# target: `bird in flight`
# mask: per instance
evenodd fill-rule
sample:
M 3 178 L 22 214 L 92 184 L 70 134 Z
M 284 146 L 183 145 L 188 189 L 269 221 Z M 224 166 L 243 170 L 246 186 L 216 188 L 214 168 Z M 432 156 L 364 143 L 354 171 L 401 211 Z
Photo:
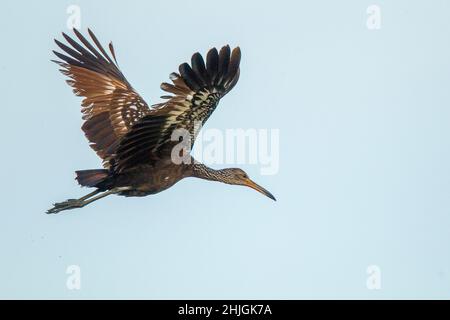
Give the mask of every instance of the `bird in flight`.
M 74 28 L 74 33 L 78 41 L 63 33 L 67 45 L 55 39 L 56 44 L 63 52 L 52 51 L 60 60 L 51 60 L 60 66 L 60 71 L 68 77 L 67 83 L 72 87 L 75 95 L 83 97 L 81 110 L 84 122 L 82 128 L 92 148 L 103 161 L 103 169 L 97 169 L 76 171 L 76 179 L 81 186 L 95 188 L 94 191 L 78 199 L 71 199 L 56 204 L 46 213 L 56 213 L 65 210 L 83 207 L 95 201 L 112 194 L 127 196 L 145 196 L 163 191 L 182 179 L 188 177 L 193 177 L 230 184 L 250 187 L 275 200 L 271 193 L 251 180 L 245 172 L 238 168 L 230 168 L 215 170 L 195 160 L 189 153 L 195 140 L 199 126 L 204 124 L 216 108 L 220 99 L 228 93 L 236 84 L 239 78 L 241 53 L 239 47 L 231 50 L 227 44 L 218 51 L 215 47 L 207 53 L 206 62 L 198 52 L 191 57 L 191 64 L 184 63 L 179 66 L 179 72 L 170 74 L 171 83 L 162 83 L 160 88 L 170 94 L 162 97 L 166 101 L 150 107 L 133 88 L 119 69 L 113 45 L 109 44 L 110 54 L 105 50 L 91 30 L 88 30 L 91 42 Z M 173 140 L 173 134 L 177 130 L 186 134 Z M 182 141 L 184 147 L 174 152 Z

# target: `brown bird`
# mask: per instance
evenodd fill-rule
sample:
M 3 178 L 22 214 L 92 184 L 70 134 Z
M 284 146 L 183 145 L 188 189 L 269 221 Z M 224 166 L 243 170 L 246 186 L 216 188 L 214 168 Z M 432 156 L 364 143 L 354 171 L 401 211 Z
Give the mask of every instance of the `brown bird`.
M 162 97 L 167 101 L 150 107 L 132 87 L 119 69 L 113 45 L 109 44 L 110 56 L 102 46 L 92 31 L 87 30 L 93 42 L 88 41 L 80 32 L 74 29 L 78 42 L 64 33 L 62 34 L 68 45 L 55 39 L 56 44 L 64 53 L 53 51 L 60 61 L 51 60 L 61 67 L 60 71 L 70 78 L 66 81 L 73 89 L 75 95 L 82 96 L 83 130 L 92 148 L 103 161 L 103 169 L 86 170 L 76 171 L 76 179 L 81 186 L 95 188 L 94 191 L 78 199 L 71 199 L 56 204 L 46 213 L 57 213 L 64 210 L 83 207 L 99 199 L 112 194 L 127 196 L 145 196 L 157 193 L 170 187 L 183 178 L 193 177 L 235 185 L 248 186 L 275 200 L 272 194 L 251 180 L 245 172 L 238 168 L 215 170 L 196 161 L 189 155 L 199 127 L 203 125 L 218 105 L 220 99 L 234 87 L 239 78 L 241 53 L 239 47 L 231 50 L 227 44 L 218 51 L 215 47 L 207 52 L 206 63 L 200 54 L 196 53 L 192 56 L 191 65 L 184 63 L 179 66 L 179 73 L 171 73 L 172 84 L 162 83 L 161 88 L 172 95 Z M 188 134 L 178 136 L 174 140 L 173 135 L 177 130 Z M 182 143 L 183 149 L 174 149 Z

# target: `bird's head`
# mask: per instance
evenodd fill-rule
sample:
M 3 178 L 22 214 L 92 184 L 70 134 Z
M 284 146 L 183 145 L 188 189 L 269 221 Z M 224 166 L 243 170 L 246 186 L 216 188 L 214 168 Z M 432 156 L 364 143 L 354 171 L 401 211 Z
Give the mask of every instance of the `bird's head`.
M 246 172 L 239 168 L 229 168 L 220 170 L 223 182 L 228 184 L 235 185 L 241 185 L 249 187 L 261 193 L 275 201 L 276 199 L 269 191 L 252 181 L 249 177 Z

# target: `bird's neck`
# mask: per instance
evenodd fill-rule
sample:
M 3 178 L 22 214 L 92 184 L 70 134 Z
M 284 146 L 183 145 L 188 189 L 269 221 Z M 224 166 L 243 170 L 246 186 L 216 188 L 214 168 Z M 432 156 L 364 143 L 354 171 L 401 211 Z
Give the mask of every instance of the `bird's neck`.
M 195 162 L 197 163 L 192 164 L 192 171 L 191 176 L 194 177 L 207 180 L 216 181 L 221 181 L 221 179 L 220 170 L 216 170 L 212 169 L 201 163 Z

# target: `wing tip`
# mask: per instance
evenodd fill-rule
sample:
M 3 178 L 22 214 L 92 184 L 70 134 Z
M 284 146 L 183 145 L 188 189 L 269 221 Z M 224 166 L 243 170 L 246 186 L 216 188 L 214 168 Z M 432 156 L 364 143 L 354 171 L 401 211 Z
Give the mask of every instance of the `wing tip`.
M 178 66 L 179 75 L 175 73 L 170 74 L 170 78 L 174 83 L 177 88 L 178 84 L 174 82 L 180 79 L 192 90 L 197 91 L 204 88 L 222 87 L 226 94 L 232 88 L 227 86 L 234 82 L 238 73 L 241 55 L 241 50 L 239 46 L 236 46 L 232 51 L 229 44 L 223 45 L 218 51 L 217 47 L 213 47 L 206 52 L 206 65 L 202 55 L 198 52 L 194 53 L 191 58 L 191 64 L 184 62 Z

